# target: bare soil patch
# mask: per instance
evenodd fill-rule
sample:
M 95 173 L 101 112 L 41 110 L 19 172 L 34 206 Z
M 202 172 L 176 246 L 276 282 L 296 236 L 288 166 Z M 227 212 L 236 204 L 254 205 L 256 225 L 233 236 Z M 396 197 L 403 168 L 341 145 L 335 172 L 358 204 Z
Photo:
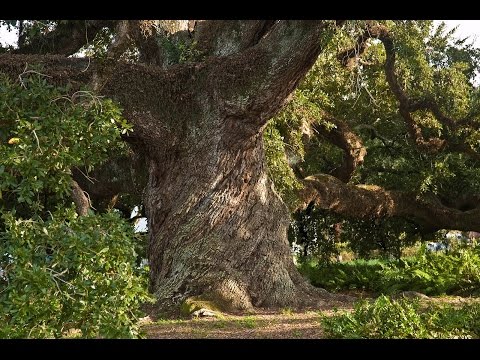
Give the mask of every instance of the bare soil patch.
M 325 337 L 321 324 L 321 316 L 332 316 L 334 312 L 334 306 L 327 309 L 314 309 L 302 310 L 283 309 L 275 311 L 256 308 L 254 313 L 248 314 L 220 314 L 219 317 L 162 319 L 149 318 L 145 320 L 142 328 L 148 338 L 155 339 L 317 339 Z M 445 297 L 433 297 L 419 300 L 425 305 L 429 303 L 442 304 L 448 303 L 460 306 L 466 303 L 480 300 L 475 298 L 466 298 L 455 296 L 447 296 Z M 352 304 L 346 304 L 340 308 L 344 311 L 350 311 L 354 308 Z M 364 294 L 357 294 L 358 297 L 369 298 Z

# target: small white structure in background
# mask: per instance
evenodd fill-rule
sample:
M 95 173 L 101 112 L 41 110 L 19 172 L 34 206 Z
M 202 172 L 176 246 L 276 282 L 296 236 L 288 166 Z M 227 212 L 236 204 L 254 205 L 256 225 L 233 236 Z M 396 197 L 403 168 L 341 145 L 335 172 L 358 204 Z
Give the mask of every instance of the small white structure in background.
M 0 280 L 7 281 L 8 281 L 7 277 L 7 273 L 1 266 L 0 269 Z M 5 253 L 4 256 L 5 256 L 9 259 L 7 260 L 9 264 L 13 262 L 13 257 L 7 253 Z
M 480 238 L 480 233 L 476 232 L 470 232 L 466 233 L 456 230 L 450 230 L 445 235 L 445 240 L 436 242 L 428 242 L 426 246 L 428 251 L 436 252 L 437 251 L 445 251 L 450 249 L 453 244 L 469 245 L 473 244 L 475 240 Z
M 435 252 L 440 251 L 444 251 L 449 249 L 450 247 L 449 245 L 441 242 L 428 242 L 426 246 L 427 251 Z
M 147 232 L 148 230 L 147 218 L 146 217 L 142 217 L 135 220 L 135 232 Z M 139 215 L 139 210 L 138 206 L 135 206 L 132 211 L 131 215 L 130 219 Z
M 149 264 L 148 259 L 144 258 L 143 257 L 139 265 L 140 268 L 145 268 L 143 267 L 149 266 Z

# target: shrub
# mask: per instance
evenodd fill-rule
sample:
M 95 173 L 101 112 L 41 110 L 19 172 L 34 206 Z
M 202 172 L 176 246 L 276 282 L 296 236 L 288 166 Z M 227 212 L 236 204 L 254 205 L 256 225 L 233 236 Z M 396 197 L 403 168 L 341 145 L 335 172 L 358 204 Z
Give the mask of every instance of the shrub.
M 140 303 L 149 299 L 146 289 L 146 277 L 135 266 L 136 258 L 133 227 L 114 213 L 95 214 L 91 211 L 86 217 L 77 217 L 70 196 L 72 180 L 71 168 L 82 167 L 90 170 L 113 155 L 123 154 L 128 149 L 119 136 L 131 130 L 131 126 L 121 116 L 121 110 L 113 101 L 96 96 L 84 89 L 75 91 L 68 87 L 57 87 L 47 82 L 40 67 L 33 72 L 27 71 L 15 82 L 0 74 L 0 204 L 0 337 L 12 338 L 39 337 L 61 337 L 72 331 L 80 331 L 81 337 L 135 337 L 139 335 L 136 320 Z
M 380 295 L 374 302 L 362 301 L 357 303 L 352 313 L 337 314 L 331 317 L 322 316 L 321 321 L 327 336 L 333 338 L 471 338 L 480 336 L 480 307 L 478 303 L 465 306 L 459 309 L 448 306 L 431 306 L 421 310 L 418 300 L 413 301 L 404 299 L 396 301 Z
M 391 218 L 371 220 L 350 218 L 339 215 L 327 210 L 319 209 L 310 204 L 305 210 L 294 213 L 293 218 L 289 231 L 289 240 L 293 248 L 297 250 L 298 255 L 302 261 L 308 258 L 315 258 L 320 262 L 328 264 L 335 257 L 339 255 L 341 246 L 346 245 L 357 257 L 368 259 L 377 257 L 392 258 L 400 258 L 402 249 L 415 243 L 420 239 L 417 227 L 410 222 L 402 218 Z
M 411 261 L 400 261 L 384 267 L 381 271 L 381 281 L 378 287 L 378 290 L 385 293 L 393 293 L 398 291 L 409 290 L 421 292 L 427 295 L 458 294 L 478 294 L 480 290 L 480 246 L 470 248 L 458 248 L 446 253 L 434 253 L 425 251 L 423 246 L 421 250 Z
M 366 260 L 360 259 L 346 262 L 326 264 L 322 262 L 317 263 L 313 261 L 307 261 L 300 264 L 299 267 L 300 272 L 307 277 L 314 286 L 321 287 L 331 291 L 351 289 L 361 289 L 373 291 L 377 291 L 377 285 L 381 277 L 381 270 L 383 269 L 385 261 L 377 259 L 371 260 Z
M 383 294 L 392 294 L 400 291 L 411 290 L 430 295 L 455 294 L 466 295 L 480 294 L 480 246 L 474 247 L 460 247 L 446 253 L 434 253 L 426 251 L 424 246 L 416 255 L 405 259 L 395 260 L 376 259 L 372 260 L 357 260 L 341 263 L 328 264 L 311 262 L 304 262 L 299 265 L 300 271 L 309 278 L 313 285 L 335 291 L 349 289 L 362 289 Z
M 135 268 L 136 255 L 134 249 L 132 228 L 114 213 L 93 216 L 77 217 L 73 207 L 54 213 L 49 221 L 41 221 L 19 220 L 10 215 L 3 216 L 8 230 L 0 235 L 0 266 L 4 271 L 3 276 L 0 280 L 0 338 L 63 337 L 69 329 L 80 329 L 82 337 L 135 337 L 139 336 L 137 322 L 139 304 L 150 299 L 146 290 L 146 276 Z

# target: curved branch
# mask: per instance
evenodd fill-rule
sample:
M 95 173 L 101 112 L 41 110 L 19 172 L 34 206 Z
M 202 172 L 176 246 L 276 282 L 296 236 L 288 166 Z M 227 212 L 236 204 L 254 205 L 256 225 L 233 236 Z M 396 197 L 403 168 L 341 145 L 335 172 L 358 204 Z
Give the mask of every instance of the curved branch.
M 298 195 L 302 201 L 298 208 L 305 208 L 310 202 L 314 202 L 317 207 L 330 210 L 336 213 L 346 216 L 366 219 L 397 216 L 409 218 L 429 231 L 441 229 L 453 229 L 465 231 L 480 231 L 480 207 L 467 211 L 463 211 L 445 206 L 436 198 L 421 198 L 412 193 L 396 191 L 389 191 L 377 186 L 365 185 L 354 185 L 346 184 L 331 175 L 322 175 L 306 177 L 303 181 L 304 188 L 299 191 Z
M 324 21 L 290 21 L 282 20 L 275 23 L 267 34 L 255 45 L 238 54 L 225 58 L 217 58 L 215 75 L 217 80 L 218 88 L 223 92 L 218 94 L 224 99 L 224 104 L 230 119 L 247 118 L 250 122 L 243 124 L 255 132 L 269 120 L 283 105 L 291 93 L 314 63 L 323 48 L 322 35 L 326 36 L 331 24 Z
M 60 22 L 54 30 L 45 35 L 33 38 L 29 43 L 24 45 L 23 39 L 19 39 L 19 49 L 14 50 L 13 53 L 24 54 L 56 54 L 68 56 L 74 54 L 83 46 L 91 42 L 104 27 L 113 28 L 116 22 L 111 20 L 71 20 L 73 21 Z
M 441 150 L 445 148 L 446 144 L 446 140 L 441 138 L 433 137 L 426 140 L 423 135 L 421 127 L 416 123 L 412 117 L 410 112 L 404 107 L 400 106 L 399 112 L 403 119 L 406 125 L 408 131 L 411 137 L 414 141 L 417 147 L 426 152 L 432 154 L 438 153 Z
M 346 122 L 328 116 L 327 120 L 336 126 L 333 128 L 329 129 L 323 124 L 315 124 L 313 128 L 315 132 L 323 137 L 332 144 L 342 149 L 344 153 L 344 160 L 343 164 L 332 172 L 332 175 L 346 183 L 350 180 L 356 168 L 362 164 L 367 153 L 367 152 L 361 140 L 350 128 Z
M 421 128 L 412 117 L 412 113 L 421 110 L 429 111 L 444 127 L 453 132 L 463 126 L 471 124 L 473 118 L 467 118 L 457 121 L 449 117 L 442 112 L 439 105 L 432 99 L 428 98 L 418 99 L 413 99 L 408 96 L 402 88 L 395 73 L 395 67 L 396 55 L 394 42 L 388 30 L 385 26 L 368 22 L 367 26 L 364 32 L 357 40 L 356 44 L 353 49 L 349 49 L 344 51 L 337 56 L 344 66 L 351 66 L 352 59 L 356 59 L 363 54 L 366 48 L 366 43 L 369 38 L 378 38 L 382 43 L 386 53 L 386 59 L 384 64 L 386 79 L 390 89 L 399 103 L 399 112 L 404 120 L 410 135 L 417 147 L 429 153 L 436 153 L 448 146 L 454 151 L 463 152 L 476 159 L 480 159 L 480 154 L 467 145 L 461 146 L 450 144 L 449 137 L 443 138 L 433 137 L 425 140 Z

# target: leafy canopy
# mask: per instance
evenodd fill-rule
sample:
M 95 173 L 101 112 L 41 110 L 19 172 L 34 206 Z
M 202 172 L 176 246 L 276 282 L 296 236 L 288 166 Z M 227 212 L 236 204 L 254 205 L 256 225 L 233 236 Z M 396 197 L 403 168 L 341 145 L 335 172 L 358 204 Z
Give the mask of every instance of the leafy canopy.
M 362 165 L 355 167 L 349 183 L 373 185 L 389 190 L 412 192 L 420 199 L 435 196 L 446 206 L 453 206 L 461 199 L 468 199 L 470 195 L 478 196 L 480 185 L 480 165 L 478 155 L 480 151 L 480 92 L 475 75 L 480 65 L 480 49 L 475 48 L 467 39 L 456 39 L 455 30 L 447 31 L 444 23 L 435 28 L 433 21 L 378 21 L 380 25 L 385 26 L 394 44 L 395 58 L 395 74 L 405 93 L 413 99 L 427 99 L 439 105 L 440 111 L 458 124 L 466 118 L 470 123 L 453 128 L 446 127 L 428 110 L 415 111 L 412 116 L 414 123 L 421 128 L 424 138 L 438 137 L 447 140 L 448 145 L 438 152 L 427 152 L 417 146 L 404 119 L 399 112 L 399 104 L 387 81 L 385 67 L 386 54 L 384 45 L 379 39 L 368 39 L 364 52 L 356 57 L 354 66 L 344 66 L 336 56 L 346 49 L 357 49 L 356 39 L 365 31 L 366 21 L 348 22 L 336 33 L 296 91 L 291 102 L 269 124 L 264 134 L 266 142 L 269 173 L 275 184 L 276 189 L 290 207 L 295 209 L 297 189 L 302 188 L 298 178 L 318 174 L 333 174 L 345 161 L 344 152 L 329 139 L 315 131 L 315 126 L 330 129 L 337 128 L 330 118 L 343 120 L 360 139 L 367 153 Z M 412 219 L 396 219 L 358 220 L 337 218 L 337 222 L 342 222 L 344 231 L 351 234 L 350 239 L 357 252 L 365 254 L 374 249 L 382 249 L 395 254 L 395 236 L 405 239 L 404 245 L 414 241 L 419 230 Z M 308 215 L 307 227 L 326 230 L 324 223 L 333 215 L 318 211 L 315 216 Z M 306 215 L 298 215 L 294 227 L 301 227 Z M 295 229 L 290 233 L 299 234 Z

